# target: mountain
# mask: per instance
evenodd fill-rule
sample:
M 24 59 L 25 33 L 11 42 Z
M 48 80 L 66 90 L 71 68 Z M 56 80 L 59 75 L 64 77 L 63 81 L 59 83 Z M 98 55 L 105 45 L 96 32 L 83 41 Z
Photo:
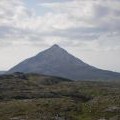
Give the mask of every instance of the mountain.
M 4 71 L 0 71 L 0 75 L 4 74 L 6 72 Z
M 20 72 L 27 73 L 35 73 L 48 75 L 61 77 L 74 80 L 102 80 L 107 79 L 105 80 L 112 79 L 110 80 L 116 79 L 120 79 L 120 73 L 113 72 L 100 69 L 97 68 L 89 65 L 85 63 L 81 60 L 68 53 L 67 51 L 57 45 L 53 45 L 52 47 L 42 52 L 41 52 L 35 56 L 27 59 L 9 70 L 8 73 Z

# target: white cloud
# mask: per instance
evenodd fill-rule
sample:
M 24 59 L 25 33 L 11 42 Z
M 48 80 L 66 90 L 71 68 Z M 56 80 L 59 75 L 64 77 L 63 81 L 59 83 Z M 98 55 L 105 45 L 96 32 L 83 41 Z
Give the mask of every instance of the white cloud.
M 48 46 L 57 43 L 63 46 L 69 46 L 80 50 L 94 51 L 120 51 L 120 23 L 119 25 L 120 19 L 120 1 L 118 0 L 62 0 L 58 0 L 56 3 L 56 0 L 42 0 L 36 1 L 36 4 L 34 0 L 28 1 L 30 0 L 0 0 L 0 48 L 6 48 L 9 46 L 13 47 L 18 46 L 20 48 L 24 46 L 28 46 L 32 48 L 31 45 L 34 48 L 40 46 Z M 41 12 L 44 7 L 44 13 Z M 38 6 L 33 6 L 38 3 Z M 30 7 L 28 3 L 31 3 Z
M 57 2 L 45 3 L 39 5 L 42 6 L 50 8 L 50 11 L 41 16 L 42 15 L 37 15 L 33 9 L 28 9 L 24 3 L 23 1 L 17 0 L 13 0 L 9 2 L 8 0 L 3 1 L 3 0 L 1 2 L 1 6 L 3 6 L 3 8 L 1 8 L 1 12 L 3 12 L 3 14 L 1 14 L 1 25 L 8 26 L 12 28 L 17 28 L 16 32 L 17 30 L 19 35 L 19 29 L 31 34 L 31 32 L 38 34 L 48 35 L 45 33 L 49 33 L 48 36 L 52 31 L 53 33 L 57 30 L 58 32 L 62 30 L 73 29 L 80 27 L 78 28 L 86 28 L 86 32 L 90 27 L 92 30 L 93 26 L 95 28 L 106 30 L 108 28 L 112 31 L 116 29 L 119 29 L 118 24 L 119 20 L 119 16 L 115 16 L 113 10 L 119 10 L 118 7 L 119 6 L 117 1 L 112 2 L 112 3 L 108 1 L 107 0 L 103 2 L 107 4 L 103 4 L 102 0 L 91 1 L 85 0 L 87 1 L 79 0 L 67 1 L 63 3 L 63 2 Z M 117 7 L 116 8 L 112 7 L 115 5 L 113 5 L 114 3 Z M 94 33 L 96 31 L 93 31 L 93 35 Z M 88 34 L 87 32 L 84 33 Z

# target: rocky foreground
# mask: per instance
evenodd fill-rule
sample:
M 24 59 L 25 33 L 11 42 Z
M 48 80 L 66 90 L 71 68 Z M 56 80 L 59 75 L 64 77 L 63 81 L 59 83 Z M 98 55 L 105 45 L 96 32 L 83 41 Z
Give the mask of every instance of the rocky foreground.
M 15 74 L 10 75 L 6 75 L 0 76 L 0 120 L 120 120 L 120 81 L 103 82 L 87 81 L 73 81 L 66 79 L 56 77 L 33 74 L 13 73 Z

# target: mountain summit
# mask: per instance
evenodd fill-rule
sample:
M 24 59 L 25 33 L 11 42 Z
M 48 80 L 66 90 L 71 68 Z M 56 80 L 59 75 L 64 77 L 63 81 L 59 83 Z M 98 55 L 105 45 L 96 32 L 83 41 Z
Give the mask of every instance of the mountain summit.
M 109 71 L 105 71 L 105 70 L 98 69 L 85 63 L 81 60 L 68 53 L 67 51 L 55 44 L 50 48 L 42 52 L 41 52 L 35 56 L 25 60 L 14 67 L 7 72 L 10 73 L 18 72 L 31 73 L 35 73 L 48 75 L 62 77 L 75 80 L 87 80 L 104 79 L 120 79 L 120 74 L 118 73 L 113 72 Z

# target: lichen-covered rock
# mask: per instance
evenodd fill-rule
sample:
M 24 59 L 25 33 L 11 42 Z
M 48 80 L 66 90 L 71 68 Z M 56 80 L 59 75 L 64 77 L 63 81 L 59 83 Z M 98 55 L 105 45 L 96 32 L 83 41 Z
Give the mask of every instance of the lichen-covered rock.
M 105 108 L 105 112 L 120 112 L 120 107 L 116 106 L 112 106 L 106 109 Z
M 120 120 L 120 115 L 116 115 L 118 116 L 115 116 L 109 119 L 110 120 Z

